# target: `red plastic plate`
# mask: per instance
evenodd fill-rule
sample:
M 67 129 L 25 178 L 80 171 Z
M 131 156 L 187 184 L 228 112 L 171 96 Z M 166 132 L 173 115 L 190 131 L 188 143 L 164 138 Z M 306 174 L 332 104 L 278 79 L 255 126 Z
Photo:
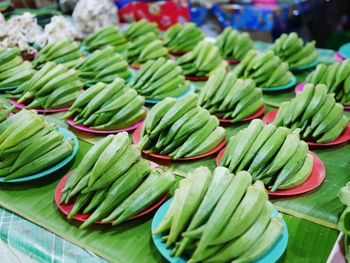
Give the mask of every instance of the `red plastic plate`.
M 185 157 L 177 159 L 176 161 L 186 161 L 199 159 L 212 155 L 216 153 L 221 149 L 223 148 L 226 143 L 226 140 L 223 140 L 222 142 L 218 144 L 215 148 L 208 152 L 201 155 L 190 157 Z M 156 154 L 155 153 L 147 154 L 145 150 L 143 150 L 144 153 L 148 155 L 157 159 L 168 160 L 166 161 L 171 161 L 174 160 L 170 157 L 166 155 Z M 133 139 L 133 143 L 136 144 L 138 143 L 140 139 L 140 135 L 141 127 L 138 127 L 133 134 L 132 139 Z
M 35 108 L 33 109 L 35 110 L 39 113 L 53 113 L 64 112 L 68 111 L 70 107 L 64 107 L 66 108 L 50 109 L 47 110 Z M 24 104 L 17 103 L 17 101 L 15 100 L 10 100 L 10 103 L 20 109 L 23 109 L 27 106 Z
M 277 190 L 273 192 L 268 191 L 269 196 L 275 196 L 282 197 L 300 195 L 306 193 L 315 189 L 324 181 L 326 172 L 325 171 L 325 167 L 323 163 L 318 157 L 317 155 L 310 151 L 309 152 L 313 157 L 314 161 L 313 166 L 311 173 L 306 181 L 302 184 L 294 188 L 283 190 Z M 219 166 L 221 160 L 224 154 L 224 149 L 222 149 L 218 155 L 216 161 L 217 166 Z
M 136 123 L 129 127 L 123 129 L 115 130 L 95 130 L 87 127 L 81 124 L 80 125 L 76 125 L 73 120 L 74 119 L 69 118 L 68 120 L 67 118 L 67 123 L 74 128 L 85 132 L 99 134 L 114 134 L 125 131 L 128 132 L 128 131 L 132 131 L 142 126 L 143 122 L 143 120 Z
M 209 77 L 207 76 L 202 76 L 202 77 L 187 75 L 189 76 L 185 76 L 186 79 L 192 81 L 204 81 L 208 80 Z
M 171 54 L 175 56 L 181 56 L 189 52 L 187 51 L 174 51 L 176 52 L 170 51 L 170 55 Z
M 350 140 L 350 124 L 349 122 L 347 126 L 341 135 L 333 141 L 332 142 L 324 143 L 307 142 L 308 145 L 311 146 L 323 147 L 339 145 L 344 143 Z M 262 120 L 263 120 L 264 123 L 272 123 L 275 118 L 277 114 L 278 110 L 272 110 L 264 116 Z
M 251 120 L 259 117 L 264 114 L 266 108 L 264 104 L 260 109 L 250 116 L 247 117 L 240 121 L 238 122 L 242 122 Z M 222 123 L 231 123 L 231 119 L 220 119 L 218 120 Z
M 227 62 L 231 65 L 240 63 L 240 60 L 238 59 L 226 59 Z
M 62 197 L 62 193 L 61 192 L 64 187 L 66 182 L 73 172 L 74 171 L 72 171 L 62 178 L 62 179 L 57 186 L 55 192 L 55 202 L 60 211 L 66 215 L 68 215 L 72 209 L 74 205 L 74 202 L 71 203 L 66 205 L 67 204 L 60 204 L 60 201 Z M 159 207 L 166 199 L 169 193 L 170 192 L 167 192 L 162 196 L 155 202 L 153 204 L 143 211 L 127 219 L 127 221 L 138 218 L 151 212 Z M 75 220 L 84 222 L 85 221 L 89 218 L 90 214 L 84 214 L 80 213 L 78 214 L 77 214 L 73 217 Z M 102 224 L 99 220 L 96 224 Z

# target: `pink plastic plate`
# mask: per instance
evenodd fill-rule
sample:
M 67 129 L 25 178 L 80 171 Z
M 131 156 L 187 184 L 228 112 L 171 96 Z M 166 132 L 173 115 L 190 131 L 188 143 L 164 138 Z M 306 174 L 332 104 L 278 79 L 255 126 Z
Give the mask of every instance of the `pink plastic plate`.
M 346 59 L 340 55 L 338 51 L 336 52 L 335 52 L 334 56 L 334 60 L 341 63 L 342 62 Z
M 63 108 L 53 109 L 49 109 L 47 110 L 34 108 L 34 110 L 35 110 L 39 113 L 53 113 L 64 112 L 68 111 L 70 107 L 67 107 Z M 24 109 L 26 106 L 25 104 L 21 104 L 14 100 L 10 100 L 10 103 L 20 109 Z
M 259 117 L 264 114 L 266 108 L 264 104 L 260 109 L 250 116 L 247 117 L 240 121 L 238 122 L 242 122 L 251 120 Z M 231 120 L 229 119 L 220 119 L 218 120 L 222 123 L 231 123 Z
M 324 143 L 307 142 L 308 145 L 310 146 L 323 147 L 339 145 L 344 143 L 350 140 L 350 124 L 349 122 L 347 126 L 341 135 L 333 141 L 332 142 Z M 277 114 L 278 110 L 272 110 L 263 117 L 263 122 L 266 123 L 272 123 L 274 120 Z
M 315 189 L 324 181 L 325 177 L 325 168 L 323 162 L 319 159 L 317 155 L 310 151 L 309 152 L 313 157 L 314 161 L 313 166 L 313 168 L 307 180 L 302 184 L 294 188 L 283 190 L 277 190 L 273 192 L 268 191 L 269 196 L 276 196 L 280 197 L 287 196 L 291 196 L 300 195 L 308 192 Z M 222 149 L 218 155 L 216 161 L 217 166 L 219 166 L 221 160 L 224 154 L 225 149 Z
M 218 144 L 215 148 L 208 152 L 197 156 L 189 157 L 185 157 L 177 159 L 176 161 L 186 161 L 199 159 L 212 155 L 216 153 L 221 149 L 223 148 L 226 142 L 226 140 L 223 140 L 222 142 Z M 174 160 L 170 157 L 166 155 L 157 154 L 153 153 L 149 154 L 146 153 L 146 150 L 143 150 L 144 153 L 148 155 L 157 159 L 165 160 L 169 161 L 173 161 Z M 141 127 L 138 127 L 133 134 L 132 139 L 133 139 L 133 143 L 136 144 L 139 142 L 140 138 Z

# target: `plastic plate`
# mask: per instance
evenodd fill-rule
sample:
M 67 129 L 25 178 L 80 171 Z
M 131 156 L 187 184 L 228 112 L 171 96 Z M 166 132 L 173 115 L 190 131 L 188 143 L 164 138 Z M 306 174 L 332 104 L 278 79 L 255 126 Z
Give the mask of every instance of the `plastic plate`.
M 298 67 L 293 67 L 289 70 L 296 71 L 300 71 L 310 69 L 316 66 L 319 62 L 320 61 L 316 60 L 308 64 Z
M 12 86 L 8 87 L 0 88 L 0 92 L 3 91 L 13 90 L 17 88 L 17 86 Z
M 295 89 L 295 93 L 299 93 L 303 91 L 305 84 L 306 83 L 301 83 L 297 85 Z M 344 110 L 350 110 L 350 105 L 345 106 L 344 104 L 343 107 L 344 105 Z
M 195 87 L 193 84 L 191 84 L 188 90 L 181 94 L 175 97 L 177 99 L 179 99 L 185 96 L 190 93 L 194 93 L 196 88 Z M 156 104 L 160 102 L 162 100 L 157 100 L 145 99 L 145 103 L 152 104 Z
M 242 122 L 251 120 L 259 117 L 264 114 L 266 108 L 264 104 L 259 110 L 252 114 L 252 115 L 245 118 L 238 122 Z M 231 119 L 220 119 L 218 120 L 222 123 L 231 123 Z
M 67 157 L 63 160 L 51 167 L 38 173 L 28 176 L 11 180 L 6 181 L 5 182 L 4 177 L 0 177 L 0 182 L 9 183 L 14 183 L 28 181 L 33 180 L 49 175 L 63 167 L 71 161 L 77 153 L 78 149 L 78 140 L 76 136 L 71 132 L 63 128 L 57 128 L 58 131 L 63 133 L 64 137 L 63 138 L 64 140 L 71 139 L 73 140 L 74 144 L 73 152 Z
M 258 259 L 253 262 L 255 263 L 259 263 L 276 262 L 283 254 L 286 249 L 288 242 L 288 232 L 287 225 L 283 219 L 283 231 L 280 237 L 276 241 L 272 247 L 263 255 Z M 171 257 L 170 255 L 172 248 L 166 248 L 165 244 L 162 240 L 160 235 L 152 235 L 153 241 L 157 249 L 160 253 L 168 262 L 175 263 L 186 263 L 189 258 L 181 257 Z M 152 233 L 158 226 L 168 210 L 173 198 L 171 198 L 160 207 L 157 211 L 152 221 L 151 229 Z M 279 214 L 277 210 L 274 210 L 272 216 L 274 217 Z
M 297 81 L 295 76 L 293 76 L 290 81 L 290 82 L 285 85 L 276 87 L 264 88 L 260 88 L 264 91 L 275 91 L 284 90 L 288 89 L 292 87 L 296 84 Z
M 341 63 L 342 62 L 346 59 L 342 57 L 339 53 L 340 52 L 335 52 L 334 55 L 334 60 Z
M 350 140 L 350 123 L 348 123 L 347 127 L 346 127 L 341 135 L 337 137 L 334 141 L 326 143 L 322 143 L 308 142 L 306 143 L 310 146 L 325 147 L 339 145 L 344 143 Z M 277 114 L 278 110 L 272 110 L 263 117 L 263 122 L 266 123 L 272 123 L 275 118 Z
M 240 63 L 241 60 L 239 59 L 226 59 L 227 62 L 231 65 Z
M 190 51 L 169 51 L 170 54 L 176 56 L 181 56 L 189 52 Z
M 223 148 L 226 142 L 226 140 L 223 140 L 222 142 L 218 144 L 215 148 L 208 152 L 197 156 L 189 157 L 185 157 L 177 159 L 176 161 L 186 161 L 199 159 L 212 155 L 216 153 L 221 149 Z M 166 155 L 156 154 L 155 153 L 147 154 L 145 150 L 143 150 L 144 153 L 148 155 L 157 159 L 160 159 L 170 161 L 174 161 L 172 158 Z M 136 144 L 138 143 L 140 139 L 140 135 L 141 127 L 138 127 L 133 134 L 132 139 L 133 139 L 133 143 Z
M 35 110 L 39 113 L 53 113 L 64 112 L 68 111 L 70 107 L 63 107 L 65 108 L 51 109 L 47 109 L 49 110 L 34 108 L 34 110 Z M 17 103 L 17 101 L 15 100 L 10 100 L 10 103 L 20 109 L 24 109 L 26 106 L 25 104 Z
M 345 59 L 349 59 L 350 57 L 350 43 L 349 43 L 342 45 L 339 50 L 339 52 L 340 56 L 344 58 Z
M 317 155 L 310 151 L 309 152 L 313 157 L 314 161 L 313 166 L 313 168 L 309 176 L 305 182 L 298 186 L 290 189 L 282 190 L 277 190 L 273 192 L 267 191 L 270 196 L 282 197 L 300 195 L 306 193 L 315 189 L 324 181 L 326 172 L 325 171 L 325 167 L 323 163 L 318 157 Z M 217 157 L 216 162 L 217 166 L 219 166 L 221 160 L 224 154 L 224 149 L 222 149 Z

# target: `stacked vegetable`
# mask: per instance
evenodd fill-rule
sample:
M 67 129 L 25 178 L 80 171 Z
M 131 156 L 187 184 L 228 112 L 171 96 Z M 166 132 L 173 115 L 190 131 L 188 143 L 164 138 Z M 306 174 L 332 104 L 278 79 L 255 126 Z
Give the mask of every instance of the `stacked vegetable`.
M 274 206 L 269 202 L 263 183 L 259 180 L 252 184 L 252 176 L 246 171 L 239 172 L 235 175 L 231 174 L 225 167 L 217 167 L 212 175 L 206 167 L 198 167 L 187 177 L 180 182 L 180 187 L 175 191 L 175 195 L 166 214 L 152 234 L 156 235 L 161 234 L 167 248 L 172 247 L 171 256 L 177 256 L 189 257 L 188 263 L 197 262 L 252 262 L 260 257 L 273 246 L 283 232 L 282 215 L 273 217 Z
M 350 235 L 350 231 L 348 221 L 348 219 L 350 215 L 350 182 L 348 182 L 345 186 L 340 189 L 339 194 L 339 198 L 342 203 L 346 206 L 345 210 L 343 211 L 338 223 L 338 228 L 344 235 L 344 241 L 345 257 L 347 262 L 349 262 L 350 260 L 350 239 L 349 241 Z
M 104 47 L 108 46 L 112 46 L 114 50 L 118 52 L 122 52 L 126 47 L 127 43 L 127 39 L 124 36 L 119 30 L 116 26 L 108 26 L 103 28 L 98 31 L 91 34 L 87 37 L 86 37 L 82 43 L 88 51 L 92 52 L 98 49 L 104 48 Z
M 288 84 L 291 80 L 293 76 L 291 72 L 288 69 L 288 63 L 282 62 L 279 57 L 274 55 L 272 51 L 268 51 L 265 53 L 259 53 L 255 50 L 250 50 L 246 55 L 238 66 L 233 70 L 237 77 L 242 78 L 248 78 L 253 79 L 257 86 L 261 88 L 265 88 L 281 86 Z
M 127 41 L 134 41 L 138 38 L 143 36 L 151 32 L 152 33 L 158 37 L 160 32 L 159 31 L 156 23 L 154 22 L 149 22 L 149 21 L 145 19 L 141 19 L 141 20 L 132 23 L 124 33 L 125 37 L 129 40 Z
M 329 93 L 334 92 L 336 100 L 344 105 L 350 105 L 350 58 L 340 63 L 336 62 L 330 65 L 321 64 L 317 65 L 316 69 L 307 76 L 305 80 L 306 83 L 310 83 L 315 85 L 318 84 L 326 84 Z
M 86 84 L 94 84 L 98 82 L 110 83 L 114 81 L 115 78 L 119 77 L 124 79 L 128 79 L 131 77 L 131 73 L 129 69 L 128 64 L 125 60 L 122 55 L 114 52 L 113 48 L 109 46 L 101 50 L 97 50 L 87 57 L 88 58 L 76 66 L 76 68 L 79 72 L 79 78 Z
M 214 74 L 210 76 L 204 87 L 201 89 L 199 97 L 199 104 L 210 112 L 218 117 L 226 119 L 231 119 L 233 123 L 239 121 L 249 116 L 259 110 L 263 105 L 262 93 L 261 89 L 256 88 L 254 81 L 250 79 L 245 80 L 237 79 L 233 73 L 228 73 L 228 75 L 224 69 L 218 69 Z
M 204 35 L 200 29 L 193 23 L 188 23 L 180 24 L 178 23 L 168 28 L 164 35 L 164 43 L 167 48 L 172 52 L 176 53 L 177 52 L 187 52 L 192 50 L 204 37 Z
M 319 143 L 324 143 L 332 141 L 338 137 L 344 130 L 348 124 L 348 120 L 344 113 L 343 107 L 340 103 L 336 103 L 333 93 L 329 94 L 327 92 L 327 87 L 323 84 L 319 84 L 315 86 L 312 84 L 306 84 L 304 88 L 303 92 L 297 94 L 296 97 L 289 101 L 281 103 L 280 108 L 274 122 L 278 126 L 290 127 L 292 129 L 300 129 L 300 134 L 303 139 Z
M 275 42 L 271 47 L 271 50 L 284 61 L 288 63 L 291 68 L 296 68 L 304 66 L 316 61 L 318 54 L 315 48 L 315 41 L 310 42 L 304 45 L 304 41 L 294 32 L 288 35 L 283 33 Z
M 61 203 L 69 203 L 76 197 L 73 207 L 67 219 L 73 218 L 75 214 L 82 212 L 85 214 L 91 214 L 87 221 L 79 227 L 83 229 L 96 222 L 102 220 L 103 224 L 113 221 L 113 225 L 119 224 L 142 211 L 162 196 L 170 187 L 174 181 L 173 175 L 159 169 L 151 170 L 149 162 L 141 158 L 140 151 L 135 145 L 131 145 L 127 132 L 123 132 L 116 135 L 109 135 L 94 145 L 85 156 L 80 164 L 67 181 L 62 193 Z
M 182 68 L 176 65 L 176 63 L 162 57 L 155 60 L 150 60 L 145 63 L 141 68 L 136 75 L 128 84 L 129 87 L 134 89 L 140 94 L 150 99 L 162 99 L 166 97 L 175 97 L 181 95 L 189 89 L 190 83 L 184 79 L 186 78 L 182 74 Z
M 26 103 L 30 102 L 25 108 L 35 108 L 52 109 L 70 106 L 75 99 L 80 95 L 80 91 L 82 87 L 82 83 L 78 80 L 78 72 L 73 69 L 69 69 L 63 65 L 52 62 L 47 62 L 40 70 L 35 73 L 31 79 L 22 84 L 15 90 L 11 93 L 13 98 L 20 98 L 16 101 L 19 103 Z
M 32 77 L 35 71 L 32 67 L 31 63 L 27 61 L 23 61 L 21 54 L 19 49 L 15 48 L 16 49 L 0 49 L 0 88 L 14 87 L 20 85 L 21 83 L 26 81 Z
M 163 42 L 157 38 L 157 37 L 152 31 L 146 34 L 139 37 L 133 42 L 129 44 L 126 50 L 125 55 L 129 63 L 136 64 L 141 64 L 149 60 L 156 59 L 160 57 L 164 57 L 168 58 L 169 56 L 168 49 L 164 47 Z
M 84 92 L 80 94 L 64 117 L 65 119 L 75 114 L 74 123 L 77 124 L 83 124 L 97 130 L 113 130 L 125 128 L 130 126 L 145 118 L 146 114 L 146 109 L 143 107 L 144 103 L 144 98 L 138 95 L 136 91 L 132 89 L 125 88 L 123 79 L 117 78 L 115 81 L 108 85 L 100 82 L 90 88 Z
M 219 49 L 211 43 L 206 41 L 202 41 L 196 45 L 194 49 L 190 52 L 181 57 L 176 61 L 178 65 L 182 67 L 185 75 L 203 76 L 207 76 L 216 69 L 221 66 L 226 69 L 227 65 L 227 62 L 222 60 Z
M 65 39 L 63 40 L 53 41 L 40 50 L 39 54 L 35 58 L 32 63 L 35 68 L 41 68 L 46 62 L 51 61 L 60 64 L 64 64 L 66 67 L 71 68 L 75 67 L 82 59 L 82 53 L 80 50 L 80 43 L 76 42 Z
M 250 37 L 248 33 L 244 32 L 245 33 L 240 33 L 236 30 L 230 27 L 226 27 L 222 33 L 218 36 L 215 43 L 218 47 L 223 58 L 228 59 L 243 59 L 249 50 L 253 48 L 253 42 Z
M 311 173 L 313 165 L 313 158 L 308 152 L 308 146 L 305 142 L 300 140 L 297 130 L 293 132 L 285 127 L 277 127 L 272 124 L 264 125 L 262 121 L 258 119 L 254 119 L 247 128 L 239 131 L 237 135 L 231 137 L 220 162 L 221 166 L 228 167 L 231 172 L 235 173 L 245 170 L 251 173 L 254 180 L 262 180 L 267 187 L 274 191 L 278 189 L 289 189 L 297 186 L 303 183 Z
M 191 93 L 176 101 L 174 98 L 167 98 L 154 106 L 150 111 L 146 118 L 142 128 L 141 138 L 143 137 L 141 144 L 143 149 L 148 149 L 147 153 L 158 153 L 168 155 L 175 160 L 182 157 L 188 157 L 197 156 L 210 151 L 220 144 L 225 138 L 225 129 L 219 126 L 219 121 L 215 116 L 211 116 L 208 111 L 198 106 L 198 95 Z
M 59 131 L 54 129 L 52 125 L 47 123 L 34 111 L 22 110 L 0 123 L 0 129 L 1 133 L 0 140 L 0 176 L 6 180 L 10 180 L 23 177 L 29 176 L 48 168 L 69 156 L 73 152 L 74 142 L 70 139 L 64 141 L 63 134 Z

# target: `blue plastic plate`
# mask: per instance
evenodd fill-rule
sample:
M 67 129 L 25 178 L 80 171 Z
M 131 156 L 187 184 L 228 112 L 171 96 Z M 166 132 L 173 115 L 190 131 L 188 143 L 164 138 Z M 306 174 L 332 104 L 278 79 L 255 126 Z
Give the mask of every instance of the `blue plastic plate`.
M 5 182 L 4 177 L 0 177 L 0 182 L 9 183 L 14 183 L 28 181 L 33 180 L 49 175 L 63 167 L 71 161 L 77 153 L 78 149 L 78 140 L 76 136 L 71 132 L 66 129 L 58 127 L 56 131 L 62 132 L 64 136 L 63 139 L 66 140 L 70 138 L 73 140 L 74 144 L 73 152 L 70 155 L 60 162 L 51 167 L 46 170 L 40 172 L 33 175 L 6 181 Z
M 284 220 L 282 220 L 284 228 L 281 236 L 277 240 L 273 246 L 262 256 L 258 259 L 253 262 L 257 263 L 267 263 L 276 262 L 283 254 L 287 246 L 288 240 L 288 230 Z M 153 242 L 158 250 L 167 261 L 173 263 L 186 263 L 187 259 L 183 257 L 171 257 L 170 254 L 172 248 L 168 249 L 165 247 L 165 243 L 161 239 L 161 235 L 152 235 Z M 157 211 L 152 221 L 151 230 L 154 231 L 160 223 L 162 219 L 165 215 L 173 199 L 172 197 L 160 207 Z M 273 211 L 273 216 L 277 216 L 279 214 L 277 210 Z
M 85 55 L 89 56 L 91 54 L 87 49 L 85 45 L 81 45 L 80 48 L 80 49 L 84 54 L 85 52 Z
M 289 83 L 288 83 L 285 85 L 276 87 L 266 88 L 260 88 L 264 91 L 276 91 L 288 89 L 296 85 L 297 81 L 296 77 L 294 76 L 293 76 Z
M 295 71 L 300 71 L 310 69 L 315 67 L 319 62 L 320 61 L 316 60 L 308 64 L 298 67 L 294 67 L 290 68 L 290 70 Z
M 343 58 L 348 59 L 350 58 L 350 43 L 349 43 L 342 45 L 339 50 L 339 53 Z
M 17 86 L 12 86 L 8 87 L 0 88 L 0 93 L 2 91 L 13 90 L 17 88 Z
M 190 93 L 194 93 L 195 91 L 195 86 L 192 84 L 191 84 L 188 90 L 174 98 L 179 99 L 185 96 Z M 145 99 L 145 103 L 150 104 L 156 104 L 160 102 L 162 100 L 155 100 Z

